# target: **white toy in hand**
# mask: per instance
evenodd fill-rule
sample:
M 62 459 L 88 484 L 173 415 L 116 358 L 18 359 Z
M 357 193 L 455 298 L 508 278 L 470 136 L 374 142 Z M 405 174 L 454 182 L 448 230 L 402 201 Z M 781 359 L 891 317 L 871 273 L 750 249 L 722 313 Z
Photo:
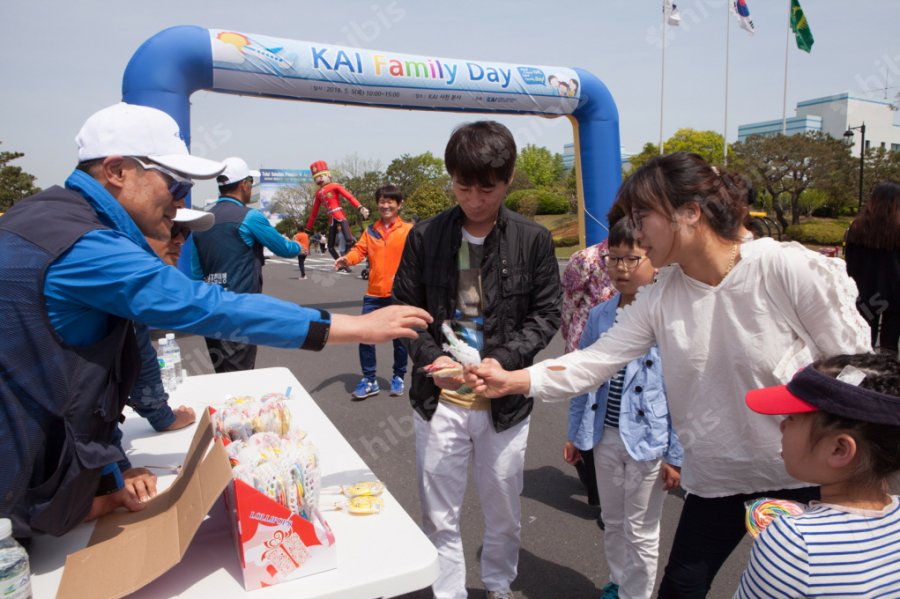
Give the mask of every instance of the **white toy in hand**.
M 481 362 L 479 351 L 458 338 L 447 321 L 441 324 L 442 331 L 448 342 L 442 345 L 443 349 L 451 354 L 455 360 L 464 366 L 478 366 Z

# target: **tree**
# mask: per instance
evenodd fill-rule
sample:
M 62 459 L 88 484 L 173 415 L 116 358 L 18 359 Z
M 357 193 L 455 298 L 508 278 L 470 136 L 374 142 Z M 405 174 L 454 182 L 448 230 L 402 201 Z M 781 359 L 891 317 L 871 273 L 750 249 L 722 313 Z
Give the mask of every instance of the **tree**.
M 376 159 L 361 158 L 358 154 L 354 153 L 343 158 L 334 165 L 334 171 L 340 173 L 343 178 L 351 179 L 359 177 L 371 172 L 382 173 L 382 163 Z M 345 186 L 349 187 L 345 181 Z
M 784 206 L 780 196 L 785 195 L 791 214 L 791 224 L 798 224 L 801 213 L 800 195 L 808 188 L 818 183 L 825 188 L 846 171 L 849 154 L 847 146 L 841 141 L 820 132 L 810 132 L 804 134 L 790 135 L 752 136 L 734 145 L 734 152 L 737 166 L 749 174 L 754 183 L 767 191 L 773 199 L 773 206 L 779 221 L 785 229 L 789 225 L 784 214 Z
M 296 222 L 305 223 L 305 215 L 307 215 L 315 195 L 317 188 L 314 183 L 302 183 L 296 186 L 282 187 L 277 190 L 272 199 L 272 211 Z
M 710 130 L 699 131 L 689 128 L 683 128 L 676 131 L 677 132 L 664 143 L 664 153 L 687 152 L 697 153 L 709 163 L 715 165 L 723 165 L 723 153 L 724 139 L 721 134 Z
M 385 172 L 387 181 L 398 186 L 405 197 L 410 198 L 424 182 L 436 183 L 446 189 L 449 185 L 449 178 L 445 172 L 443 160 L 434 156 L 431 152 L 426 152 L 416 156 L 404 154 L 390 163 Z
M 666 154 L 684 151 L 698 154 L 711 164 L 719 166 L 723 164 L 723 149 L 724 139 L 721 134 L 710 130 L 701 131 L 690 128 L 680 128 L 674 135 L 664 142 L 664 150 Z M 647 141 L 639 153 L 631 157 L 630 161 L 631 167 L 629 174 L 641 167 L 652 158 L 659 155 L 659 146 Z M 734 149 L 729 147 L 729 157 Z
M 16 152 L 0 152 L 0 212 L 7 210 L 15 203 L 20 200 L 40 192 L 40 188 L 34 185 L 36 177 L 24 171 L 19 166 L 8 166 L 8 162 L 24 157 L 24 153 Z
M 652 158 L 659 155 L 659 147 L 651 142 L 646 142 L 639 153 L 630 157 L 630 169 L 627 174 L 632 173 L 645 164 Z
M 377 170 L 370 170 L 349 178 L 344 181 L 344 185 L 358 200 L 362 205 L 366 206 L 375 217 L 369 218 L 377 218 L 377 203 L 375 200 L 375 191 L 384 184 L 384 173 Z
M 534 186 L 541 187 L 550 187 L 564 178 L 565 169 L 562 157 L 559 153 L 554 154 L 544 147 L 528 144 L 519 152 L 516 162 L 516 168 L 525 172 Z
M 435 215 L 453 206 L 454 202 L 448 193 L 446 187 L 435 181 L 426 181 L 419 185 L 415 192 L 406 197 L 402 207 L 402 212 L 405 218 L 425 219 Z

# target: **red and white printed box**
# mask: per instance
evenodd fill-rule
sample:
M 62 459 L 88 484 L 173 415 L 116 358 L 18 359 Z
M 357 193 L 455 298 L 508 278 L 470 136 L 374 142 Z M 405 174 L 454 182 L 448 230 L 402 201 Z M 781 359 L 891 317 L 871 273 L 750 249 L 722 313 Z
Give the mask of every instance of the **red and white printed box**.
M 227 490 L 226 499 L 232 519 L 232 527 L 242 569 L 244 588 L 249 591 L 337 568 L 337 552 L 334 535 L 326 521 L 317 515 L 312 522 L 302 517 L 240 480 L 234 480 Z

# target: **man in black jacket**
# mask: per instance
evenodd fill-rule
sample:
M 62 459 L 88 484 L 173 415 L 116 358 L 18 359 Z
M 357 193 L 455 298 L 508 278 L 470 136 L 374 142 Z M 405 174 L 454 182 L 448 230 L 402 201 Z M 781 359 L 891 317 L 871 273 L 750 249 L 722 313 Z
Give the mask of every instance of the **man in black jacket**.
M 458 206 L 416 225 L 410 233 L 394 283 L 393 294 L 397 302 L 424 308 L 435 320 L 409 344 L 415 370 L 409 395 L 415 414 L 417 469 L 425 532 L 439 551 L 441 572 L 433 587 L 435 597 L 466 597 L 466 573 L 458 522 L 467 480 L 468 462 L 474 457 L 474 473 L 485 521 L 482 557 L 482 580 L 490 597 L 511 597 L 510 585 L 516 576 L 520 537 L 520 498 L 532 399 L 519 395 L 489 400 L 475 394 L 463 383 L 462 366 L 442 350 L 441 323 L 452 320 L 459 336 L 478 351 L 484 361 L 492 360 L 507 368 L 521 368 L 532 364 L 535 355 L 548 344 L 560 325 L 560 281 L 551 235 L 547 229 L 506 209 L 503 204 L 514 171 L 516 148 L 511 132 L 499 123 L 486 121 L 464 125 L 453 132 L 445 151 L 445 160 Z M 427 366 L 433 370 L 431 379 L 419 370 Z

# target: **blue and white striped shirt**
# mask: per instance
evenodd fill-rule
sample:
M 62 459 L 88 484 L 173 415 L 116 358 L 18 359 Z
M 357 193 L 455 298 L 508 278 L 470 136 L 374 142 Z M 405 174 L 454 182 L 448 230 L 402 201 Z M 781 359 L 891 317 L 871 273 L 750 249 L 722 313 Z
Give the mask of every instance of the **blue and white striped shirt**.
M 787 516 L 776 519 L 755 541 L 749 564 L 742 577 L 735 599 L 756 598 L 839 597 L 900 598 L 900 507 L 897 496 L 893 496 L 890 504 L 882 511 L 859 510 L 845 511 L 842 507 L 825 504 L 814 504 L 808 512 L 795 517 Z

